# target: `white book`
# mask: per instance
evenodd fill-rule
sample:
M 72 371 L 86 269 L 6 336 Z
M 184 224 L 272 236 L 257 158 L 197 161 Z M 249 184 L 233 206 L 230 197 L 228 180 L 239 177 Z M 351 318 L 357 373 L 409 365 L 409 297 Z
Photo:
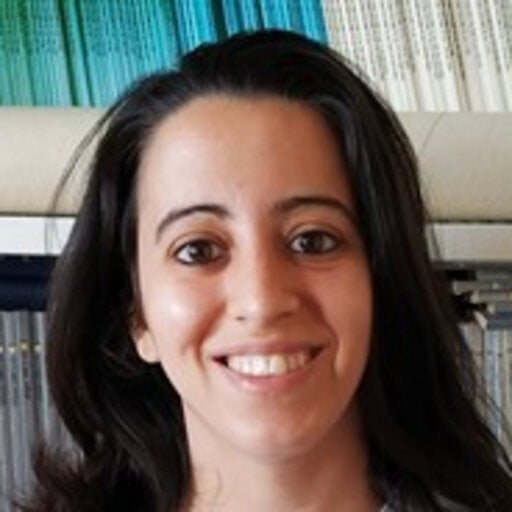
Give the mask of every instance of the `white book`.
M 445 3 L 441 0 L 429 0 L 430 10 L 432 16 L 433 32 L 433 36 L 432 40 L 435 48 L 435 59 L 439 74 L 436 78 L 439 82 L 439 86 L 444 102 L 443 109 L 450 111 L 459 111 L 464 103 L 461 99 L 461 72 L 459 62 L 456 56 L 455 46 L 456 42 L 452 39 L 453 33 L 450 29 L 450 23 L 449 12 L 444 7 Z
M 418 97 L 416 88 L 414 82 L 414 54 L 409 40 L 406 13 L 403 2 L 396 0 L 392 0 L 389 5 L 392 19 L 394 20 L 395 32 L 396 56 L 402 84 L 402 90 L 404 95 L 403 102 L 403 110 L 410 111 L 418 110 Z
M 469 110 L 476 111 L 485 111 L 485 107 L 481 75 L 482 57 L 474 40 L 475 29 L 469 0 L 453 0 L 452 7 L 453 18 L 459 44 L 459 55 L 463 77 L 463 82 L 466 93 Z
M 375 62 L 376 76 L 381 85 L 381 89 L 384 97 L 388 99 L 393 108 L 397 110 L 403 110 L 403 96 L 401 93 L 396 60 L 394 55 L 395 47 L 395 37 L 389 14 L 388 7 L 389 0 L 373 2 L 373 8 L 369 18 L 372 20 L 372 48 Z
M 498 77 L 502 92 L 506 110 L 512 110 L 512 2 L 499 2 L 494 0 L 490 0 L 487 5 L 488 7 L 489 21 L 497 59 Z
M 436 97 L 432 83 L 430 64 L 429 59 L 426 53 L 426 48 L 424 44 L 424 36 L 425 30 L 422 8 L 421 9 L 422 2 L 418 0 L 412 0 L 406 3 L 404 11 L 407 21 L 409 39 L 411 42 L 412 51 L 415 56 L 414 63 L 415 70 L 414 79 L 418 93 L 418 106 L 420 111 L 432 111 L 436 109 L 437 103 Z
M 16 324 L 15 313 L 11 312 L 3 312 L 4 336 L 5 334 L 4 349 L 4 354 L 5 358 L 4 363 L 6 396 L 7 400 L 6 414 L 4 421 L 6 437 L 4 456 L 7 462 L 7 490 L 9 497 L 13 497 L 17 482 L 21 481 L 21 473 L 19 451 L 19 442 L 18 409 L 19 405 L 18 401 L 17 382 L 16 359 Z
M 329 46 L 343 54 L 344 53 L 343 49 L 342 32 L 344 29 L 341 24 L 339 15 L 341 10 L 337 0 L 322 0 L 322 9 L 328 38 Z
M 508 428 L 512 428 L 512 374 L 511 370 L 512 358 L 512 335 L 511 331 L 503 331 L 502 338 L 502 378 L 501 382 L 502 390 L 502 396 L 503 412 Z
M 365 16 L 365 0 L 359 0 L 348 6 L 348 12 L 353 21 L 353 26 L 355 29 L 355 36 L 354 41 L 356 49 L 357 61 L 363 70 L 375 84 L 378 75 L 374 59 L 371 52 L 371 35 L 368 22 Z
M 28 470 L 27 466 L 30 456 L 30 418 L 27 413 L 29 408 L 27 404 L 29 397 L 29 393 L 27 389 L 26 366 L 26 355 L 28 351 L 28 339 L 26 325 L 26 313 L 21 311 L 17 311 L 12 313 L 15 317 L 15 368 L 14 372 L 16 381 L 17 400 L 17 413 L 16 417 L 17 431 L 17 442 L 14 448 L 17 453 L 17 457 L 19 464 L 19 470 L 16 482 L 20 489 L 24 489 L 28 481 Z
M 2 501 L 7 501 L 7 494 L 10 490 L 12 485 L 11 481 L 12 479 L 10 471 L 10 440 L 8 420 L 9 408 L 7 382 L 7 358 L 8 346 L 7 323 L 6 316 L 8 313 L 4 311 L 0 311 L 0 452 L 2 455 L 0 458 L 0 510 Z
M 38 367 L 38 378 L 39 390 L 38 395 L 39 399 L 38 408 L 38 413 L 40 417 L 41 431 L 41 436 L 46 439 L 50 439 L 52 424 L 50 416 L 50 398 L 47 380 L 47 376 L 45 360 L 46 354 L 46 333 L 45 328 L 46 314 L 43 312 L 35 312 L 33 315 L 33 325 L 34 337 L 36 341 L 35 351 L 36 363 Z
M 479 70 L 481 75 L 481 84 L 483 88 L 484 105 L 487 111 L 500 111 L 505 108 L 505 104 L 500 84 L 498 73 L 498 65 L 496 53 L 493 47 L 493 40 L 491 32 L 491 26 L 488 9 L 485 0 L 469 0 L 471 14 L 475 31 L 473 41 L 481 57 L 481 65 Z
M 499 358 L 497 338 L 495 331 L 484 331 L 484 379 L 486 392 L 493 404 L 499 407 L 500 403 L 499 367 Z M 493 407 L 488 412 L 487 416 L 490 427 L 499 438 L 501 434 L 499 417 L 497 417 L 495 408 Z
M 477 380 L 480 386 L 483 384 L 483 364 L 484 340 L 483 331 L 475 321 L 465 322 L 460 325 L 461 330 L 468 347 L 470 350 L 475 366 Z
M 361 64 L 358 59 L 355 40 L 356 38 L 356 34 L 353 20 L 349 13 L 349 9 L 352 10 L 352 5 L 348 6 L 346 2 L 342 0 L 336 3 L 338 4 L 339 14 L 341 26 L 340 33 L 341 34 L 340 41 L 342 52 L 355 64 L 360 67 Z

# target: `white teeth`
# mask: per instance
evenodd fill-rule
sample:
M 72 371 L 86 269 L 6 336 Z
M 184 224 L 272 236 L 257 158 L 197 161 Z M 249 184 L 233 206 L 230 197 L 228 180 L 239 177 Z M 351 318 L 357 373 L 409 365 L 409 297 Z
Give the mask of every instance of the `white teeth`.
M 227 366 L 231 369 L 242 374 L 256 376 L 277 376 L 286 374 L 303 366 L 310 360 L 311 356 L 308 351 L 301 351 L 293 354 L 273 354 L 265 355 L 261 354 L 253 355 L 235 355 L 227 357 Z

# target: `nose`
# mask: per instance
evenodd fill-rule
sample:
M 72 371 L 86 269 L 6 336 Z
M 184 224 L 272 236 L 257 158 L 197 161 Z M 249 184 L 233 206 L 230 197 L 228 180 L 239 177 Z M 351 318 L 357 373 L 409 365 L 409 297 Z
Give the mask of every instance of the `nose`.
M 232 267 L 226 284 L 228 296 L 228 310 L 230 318 L 239 322 L 243 321 L 251 326 L 252 330 L 259 330 L 268 328 L 277 322 L 296 313 L 300 308 L 301 302 L 300 280 L 293 262 L 275 248 L 271 250 L 266 249 L 241 250 L 239 255 L 230 263 Z

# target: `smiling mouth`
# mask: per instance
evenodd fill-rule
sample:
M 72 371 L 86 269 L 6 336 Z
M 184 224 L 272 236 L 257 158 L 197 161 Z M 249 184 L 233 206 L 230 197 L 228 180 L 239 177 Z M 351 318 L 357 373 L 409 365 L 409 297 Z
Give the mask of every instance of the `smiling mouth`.
M 256 377 L 272 377 L 285 375 L 298 370 L 302 368 L 312 361 L 320 352 L 321 348 L 312 348 L 291 353 L 251 354 L 246 354 L 223 356 L 216 360 L 238 374 Z

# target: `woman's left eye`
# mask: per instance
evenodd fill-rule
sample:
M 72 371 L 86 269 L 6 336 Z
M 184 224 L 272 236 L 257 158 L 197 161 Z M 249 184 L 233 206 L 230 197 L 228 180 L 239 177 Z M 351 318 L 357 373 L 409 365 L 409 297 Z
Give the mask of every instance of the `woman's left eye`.
M 294 253 L 305 254 L 323 254 L 331 252 L 337 249 L 341 243 L 339 239 L 333 235 L 327 232 L 318 230 L 311 230 L 313 231 L 304 232 L 296 236 L 290 241 L 289 246 Z

